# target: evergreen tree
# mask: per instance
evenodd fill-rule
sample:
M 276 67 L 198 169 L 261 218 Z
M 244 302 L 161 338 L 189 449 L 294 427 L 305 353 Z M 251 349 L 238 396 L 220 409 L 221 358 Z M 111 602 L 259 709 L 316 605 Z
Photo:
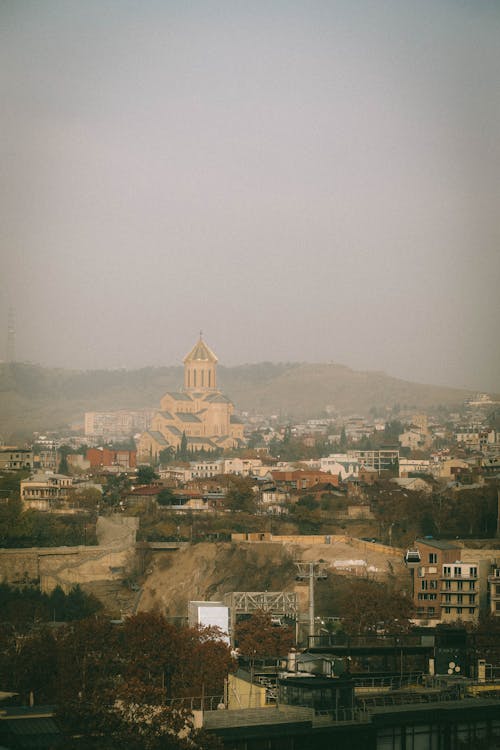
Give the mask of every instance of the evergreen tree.
M 180 445 L 179 456 L 180 460 L 185 461 L 189 461 L 188 448 L 188 443 L 185 431 L 183 431 Z

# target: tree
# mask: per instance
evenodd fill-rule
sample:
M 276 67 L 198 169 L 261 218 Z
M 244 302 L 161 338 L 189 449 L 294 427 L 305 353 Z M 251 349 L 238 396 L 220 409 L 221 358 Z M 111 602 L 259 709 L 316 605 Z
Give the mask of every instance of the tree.
M 253 481 L 248 477 L 230 476 L 228 488 L 225 498 L 225 507 L 230 510 L 235 511 L 241 511 L 249 513 L 255 513 L 256 509 L 256 503 L 255 494 L 253 490 Z
M 339 446 L 341 450 L 345 450 L 347 448 L 348 442 L 346 433 L 345 426 L 343 425 L 341 430 Z
M 175 504 L 175 496 L 173 492 L 170 488 L 163 488 L 158 494 L 157 499 L 157 503 L 161 506 L 170 506 Z
M 107 505 L 114 506 L 118 505 L 122 498 L 130 491 L 131 483 L 128 477 L 125 473 L 123 473 L 116 475 L 112 474 L 107 477 L 106 483 L 103 494 L 103 500 Z
M 263 611 L 258 611 L 248 619 L 237 624 L 235 638 L 240 653 L 249 660 L 252 666 L 256 659 L 276 658 L 286 655 L 294 644 L 294 633 L 292 628 L 273 625 L 270 614 Z
M 75 494 L 74 496 L 80 508 L 84 508 L 90 511 L 95 511 L 97 508 L 102 498 L 102 492 L 95 487 L 83 487 L 85 488 L 75 490 Z
M 377 625 L 382 623 L 386 631 L 391 633 L 406 632 L 410 625 L 409 619 L 413 611 L 413 604 L 411 599 L 381 583 L 368 579 L 351 579 L 340 595 L 340 610 L 344 630 L 351 635 L 375 632 Z
M 72 451 L 71 447 L 67 445 L 64 445 L 59 448 L 59 453 L 60 459 L 58 467 L 58 473 L 63 474 L 69 474 L 69 469 L 67 459 L 67 457 Z
M 154 469 L 154 468 L 148 465 L 144 465 L 137 468 L 136 483 L 139 485 L 148 485 L 152 484 L 155 480 L 159 478 Z
M 60 696 L 60 717 L 72 747 L 90 749 L 117 748 L 125 746 L 134 750 L 204 750 L 219 746 L 194 728 L 189 711 L 169 705 L 169 699 L 201 695 L 204 686 L 209 696 L 214 689 L 222 694 L 224 678 L 232 665 L 229 647 L 220 640 L 214 640 L 215 633 L 202 629 L 180 628 L 170 624 L 158 613 L 143 613 L 129 618 L 120 628 L 102 620 L 88 620 L 66 632 L 63 638 L 64 651 L 58 661 L 64 672 L 60 677 L 67 686 Z
M 163 449 L 159 453 L 159 458 L 160 464 L 168 464 L 172 462 L 175 458 L 175 450 L 173 446 L 169 446 Z
M 188 447 L 188 443 L 185 431 L 183 431 L 180 445 L 178 451 L 178 458 L 182 461 L 189 461 Z

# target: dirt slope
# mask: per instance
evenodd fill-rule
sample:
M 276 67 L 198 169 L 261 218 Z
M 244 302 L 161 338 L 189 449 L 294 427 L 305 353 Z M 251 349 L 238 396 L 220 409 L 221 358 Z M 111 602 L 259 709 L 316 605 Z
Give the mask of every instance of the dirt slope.
M 142 593 L 138 605 L 138 611 L 156 609 L 171 617 L 186 617 L 189 600 L 221 600 L 224 594 L 234 591 L 266 591 L 294 590 L 296 585 L 294 560 L 313 561 L 322 560 L 326 561 L 332 573 L 352 575 L 368 575 L 381 578 L 393 572 L 398 578 L 406 575 L 402 559 L 372 550 L 367 551 L 354 541 L 329 545 L 284 545 L 277 543 L 218 543 L 202 543 L 176 551 L 155 554 L 150 571 L 142 585 Z

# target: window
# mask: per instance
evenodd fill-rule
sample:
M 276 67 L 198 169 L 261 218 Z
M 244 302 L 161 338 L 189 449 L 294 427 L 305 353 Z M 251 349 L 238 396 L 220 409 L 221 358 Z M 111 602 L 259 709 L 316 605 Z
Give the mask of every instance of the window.
M 471 595 L 469 595 L 469 602 L 470 604 L 474 604 L 475 602 L 475 595 L 473 594 Z
M 462 568 L 460 567 L 455 566 L 454 569 L 454 575 L 457 576 L 461 576 L 462 574 Z
M 438 581 L 436 580 L 430 580 L 429 585 L 430 589 L 437 589 L 438 587 Z
M 463 601 L 463 596 L 462 594 L 458 594 L 457 597 L 457 603 L 460 603 L 460 605 Z
M 445 581 L 444 584 L 444 588 L 447 590 L 451 590 L 451 581 Z
M 460 607 L 457 607 L 456 611 L 457 615 L 461 614 L 462 612 L 462 607 L 458 606 Z
M 475 588 L 475 581 L 470 581 L 469 584 L 469 590 L 474 590 Z
M 451 594 L 445 594 L 445 602 L 451 602 Z
M 451 567 L 449 566 L 444 566 L 443 571 L 444 576 L 451 576 Z
M 444 610 L 446 614 L 450 614 L 451 612 L 451 608 L 449 607 L 445 607 Z
M 463 581 L 457 581 L 457 590 L 463 590 Z
M 422 590 L 426 590 L 428 587 L 428 581 L 426 580 L 422 580 L 421 583 L 421 588 Z
M 428 615 L 430 616 L 435 614 L 435 608 L 433 607 L 429 607 L 428 610 Z
M 429 553 L 429 563 L 437 563 L 437 553 Z
M 474 614 L 475 611 L 474 608 L 469 608 L 469 614 Z
M 470 570 L 470 575 L 471 579 L 472 577 L 476 578 L 477 576 L 477 567 L 471 567 Z

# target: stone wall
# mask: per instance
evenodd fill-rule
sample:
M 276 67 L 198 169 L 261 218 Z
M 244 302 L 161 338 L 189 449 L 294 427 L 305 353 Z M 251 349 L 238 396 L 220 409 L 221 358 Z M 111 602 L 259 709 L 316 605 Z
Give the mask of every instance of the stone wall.
M 32 581 L 39 581 L 41 590 L 48 592 L 58 585 L 68 592 L 75 584 L 104 580 L 122 580 L 130 574 L 135 566 L 135 538 L 139 519 L 117 516 L 98 518 L 97 531 L 99 546 L 90 547 L 86 546 L 0 550 L 0 580 L 15 585 Z

